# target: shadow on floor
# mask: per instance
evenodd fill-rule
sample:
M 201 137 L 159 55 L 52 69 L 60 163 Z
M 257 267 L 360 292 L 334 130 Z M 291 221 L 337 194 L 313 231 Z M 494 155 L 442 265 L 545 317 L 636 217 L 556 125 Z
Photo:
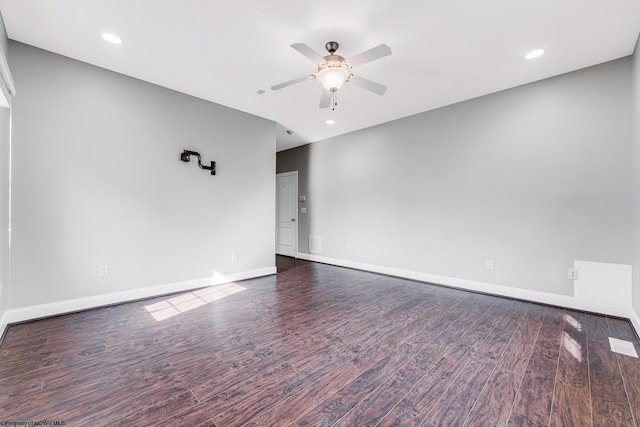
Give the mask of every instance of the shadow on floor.
M 303 260 L 281 255 L 276 255 L 276 265 L 278 273 L 294 268 L 310 264 L 310 261 Z

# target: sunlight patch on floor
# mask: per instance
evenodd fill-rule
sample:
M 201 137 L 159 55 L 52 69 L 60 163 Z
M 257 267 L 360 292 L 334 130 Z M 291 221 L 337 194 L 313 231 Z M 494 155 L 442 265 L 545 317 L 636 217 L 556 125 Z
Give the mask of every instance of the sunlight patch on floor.
M 580 322 L 573 317 L 566 313 L 564 316 L 565 325 L 565 329 L 563 333 L 562 340 L 562 344 L 565 349 L 573 356 L 576 361 L 580 363 L 584 360 L 582 356 L 583 352 L 582 346 L 573 337 L 572 339 L 571 333 L 576 333 L 571 331 L 567 327 L 567 325 L 574 329 L 574 330 L 578 332 L 582 332 L 582 326 Z
M 235 283 L 224 283 L 226 284 L 217 285 L 189 292 L 168 298 L 164 300 L 144 307 L 154 318 L 157 321 L 161 321 L 212 302 L 217 301 L 247 289 Z
M 575 329 L 580 332 L 582 331 L 582 326 L 578 320 L 567 314 L 565 314 L 564 317 L 565 322 L 569 324 Z
M 582 362 L 582 348 L 580 344 L 575 340 L 565 331 L 562 338 L 562 344 L 564 347 L 579 363 Z

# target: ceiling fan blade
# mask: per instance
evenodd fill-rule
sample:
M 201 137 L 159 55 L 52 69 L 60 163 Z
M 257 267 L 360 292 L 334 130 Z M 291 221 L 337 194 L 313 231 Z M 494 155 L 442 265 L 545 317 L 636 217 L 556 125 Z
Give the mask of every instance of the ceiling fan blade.
M 354 84 L 364 89 L 374 93 L 378 95 L 382 95 L 387 91 L 387 86 L 367 79 L 353 74 L 349 80 L 349 82 Z
M 308 80 L 312 79 L 312 76 L 304 76 L 295 79 L 278 84 L 271 87 L 272 88 L 270 89 L 275 91 L 295 84 Z
M 385 44 L 381 44 L 377 46 L 347 59 L 347 61 L 351 67 L 354 67 L 391 55 L 391 49 Z
M 291 45 L 291 47 L 314 62 L 317 63 L 324 63 L 325 61 L 324 57 L 323 57 L 308 46 L 303 43 L 296 43 Z
M 328 108 L 331 104 L 332 98 L 332 94 L 329 90 L 323 89 L 321 95 L 319 106 L 319 108 Z

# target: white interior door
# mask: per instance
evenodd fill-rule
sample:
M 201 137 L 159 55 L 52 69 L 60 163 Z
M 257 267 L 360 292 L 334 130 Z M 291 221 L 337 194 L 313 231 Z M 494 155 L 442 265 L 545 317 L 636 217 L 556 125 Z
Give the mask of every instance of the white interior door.
M 297 240 L 298 228 L 297 224 L 298 172 L 294 172 L 276 174 L 276 254 L 297 257 Z

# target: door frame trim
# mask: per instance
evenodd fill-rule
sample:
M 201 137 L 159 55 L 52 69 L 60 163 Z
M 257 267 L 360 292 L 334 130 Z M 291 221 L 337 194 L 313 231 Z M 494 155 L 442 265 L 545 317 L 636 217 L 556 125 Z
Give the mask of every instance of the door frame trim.
M 295 187 L 294 192 L 295 196 L 294 223 L 294 233 L 293 246 L 294 258 L 298 258 L 299 221 L 298 208 L 299 193 L 298 188 L 299 181 L 298 176 L 299 174 L 297 170 L 295 171 L 280 173 L 276 174 L 276 195 L 273 195 L 277 198 L 277 178 L 290 176 L 295 177 Z M 276 210 L 277 208 L 277 199 L 276 201 Z M 277 211 L 276 213 L 276 222 L 277 220 Z M 274 251 L 275 253 L 275 246 Z

